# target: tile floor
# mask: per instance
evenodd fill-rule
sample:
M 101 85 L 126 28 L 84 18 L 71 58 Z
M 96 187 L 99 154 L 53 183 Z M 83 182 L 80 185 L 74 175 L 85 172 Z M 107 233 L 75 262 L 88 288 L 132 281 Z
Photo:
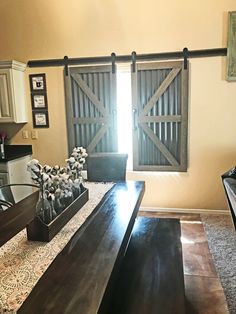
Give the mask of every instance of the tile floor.
M 148 212 L 140 211 L 138 215 L 150 217 L 171 218 L 176 218 L 180 219 L 181 225 L 182 240 L 183 260 L 185 283 L 186 307 L 186 314 L 225 314 L 229 313 L 227 307 L 225 296 L 220 282 L 216 272 L 214 264 L 212 260 L 200 215 L 192 214 L 180 214 L 153 212 Z

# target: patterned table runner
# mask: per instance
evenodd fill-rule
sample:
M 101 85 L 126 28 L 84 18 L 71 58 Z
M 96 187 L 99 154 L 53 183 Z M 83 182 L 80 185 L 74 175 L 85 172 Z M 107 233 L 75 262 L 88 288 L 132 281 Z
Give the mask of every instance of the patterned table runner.
M 104 195 L 113 185 L 113 183 L 106 183 L 108 184 L 86 182 L 85 187 L 89 189 L 89 201 L 84 205 L 49 243 L 27 241 L 26 228 L 0 248 L 0 313 L 16 313 L 16 312 L 27 297 L 37 282 L 55 258 L 65 246 L 73 235 L 79 228 L 91 213 L 95 207 L 100 201 Z

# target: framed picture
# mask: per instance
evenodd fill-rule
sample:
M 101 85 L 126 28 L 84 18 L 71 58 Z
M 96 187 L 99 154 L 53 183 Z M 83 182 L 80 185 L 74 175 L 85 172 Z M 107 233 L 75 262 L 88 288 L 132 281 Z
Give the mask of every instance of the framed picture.
M 44 73 L 42 74 L 33 74 L 29 75 L 30 82 L 30 86 L 31 92 L 42 91 L 46 92 L 46 78 Z
M 43 92 L 39 92 L 37 93 L 31 93 L 31 99 L 32 107 L 33 111 L 35 109 L 47 109 L 48 105 L 47 104 L 47 95 Z
M 236 81 L 236 11 L 233 11 L 228 13 L 228 35 L 227 54 L 227 77 L 226 77 L 228 81 Z
M 49 124 L 48 111 L 39 110 L 41 111 L 34 110 L 33 112 L 32 110 L 33 118 L 33 124 L 34 128 L 49 128 Z

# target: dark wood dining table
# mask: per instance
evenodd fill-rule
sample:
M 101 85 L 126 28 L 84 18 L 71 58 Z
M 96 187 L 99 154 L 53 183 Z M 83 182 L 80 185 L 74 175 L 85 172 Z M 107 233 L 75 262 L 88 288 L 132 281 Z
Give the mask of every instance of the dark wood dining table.
M 145 183 L 142 181 L 129 181 L 116 183 L 110 191 L 108 191 L 89 217 L 85 222 L 77 231 L 64 248 L 57 256 L 35 286 L 17 313 L 32 313 L 36 314 L 48 313 L 52 314 L 65 313 L 73 313 L 89 314 L 102 313 L 106 306 L 113 280 L 118 272 L 129 241 L 135 220 L 145 189 Z
M 38 198 L 38 191 L 33 193 L 6 210 L 0 212 L 0 247 L 22 230 L 34 219 L 35 215 L 35 206 L 37 202 Z

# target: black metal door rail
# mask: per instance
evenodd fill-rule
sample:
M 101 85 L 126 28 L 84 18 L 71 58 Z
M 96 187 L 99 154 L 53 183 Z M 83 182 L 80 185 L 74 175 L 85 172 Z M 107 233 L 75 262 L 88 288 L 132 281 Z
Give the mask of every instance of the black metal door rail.
M 74 65 L 95 64 L 104 64 L 111 63 L 112 65 L 113 72 L 115 72 L 115 63 L 120 62 L 132 62 L 132 70 L 135 71 L 135 65 L 136 61 L 146 61 L 163 60 L 180 59 L 184 59 L 184 64 L 185 70 L 187 67 L 187 62 L 188 58 L 202 58 L 206 57 L 227 56 L 227 48 L 220 48 L 197 50 L 188 50 L 188 48 L 184 48 L 183 51 L 169 52 L 156 53 L 144 54 L 137 54 L 136 52 L 132 52 L 131 55 L 117 55 L 113 52 L 110 56 L 86 57 L 76 58 L 70 58 L 67 56 L 61 59 L 34 60 L 30 60 L 27 65 L 30 67 L 42 67 L 65 66 L 66 75 L 68 72 L 68 66 Z

